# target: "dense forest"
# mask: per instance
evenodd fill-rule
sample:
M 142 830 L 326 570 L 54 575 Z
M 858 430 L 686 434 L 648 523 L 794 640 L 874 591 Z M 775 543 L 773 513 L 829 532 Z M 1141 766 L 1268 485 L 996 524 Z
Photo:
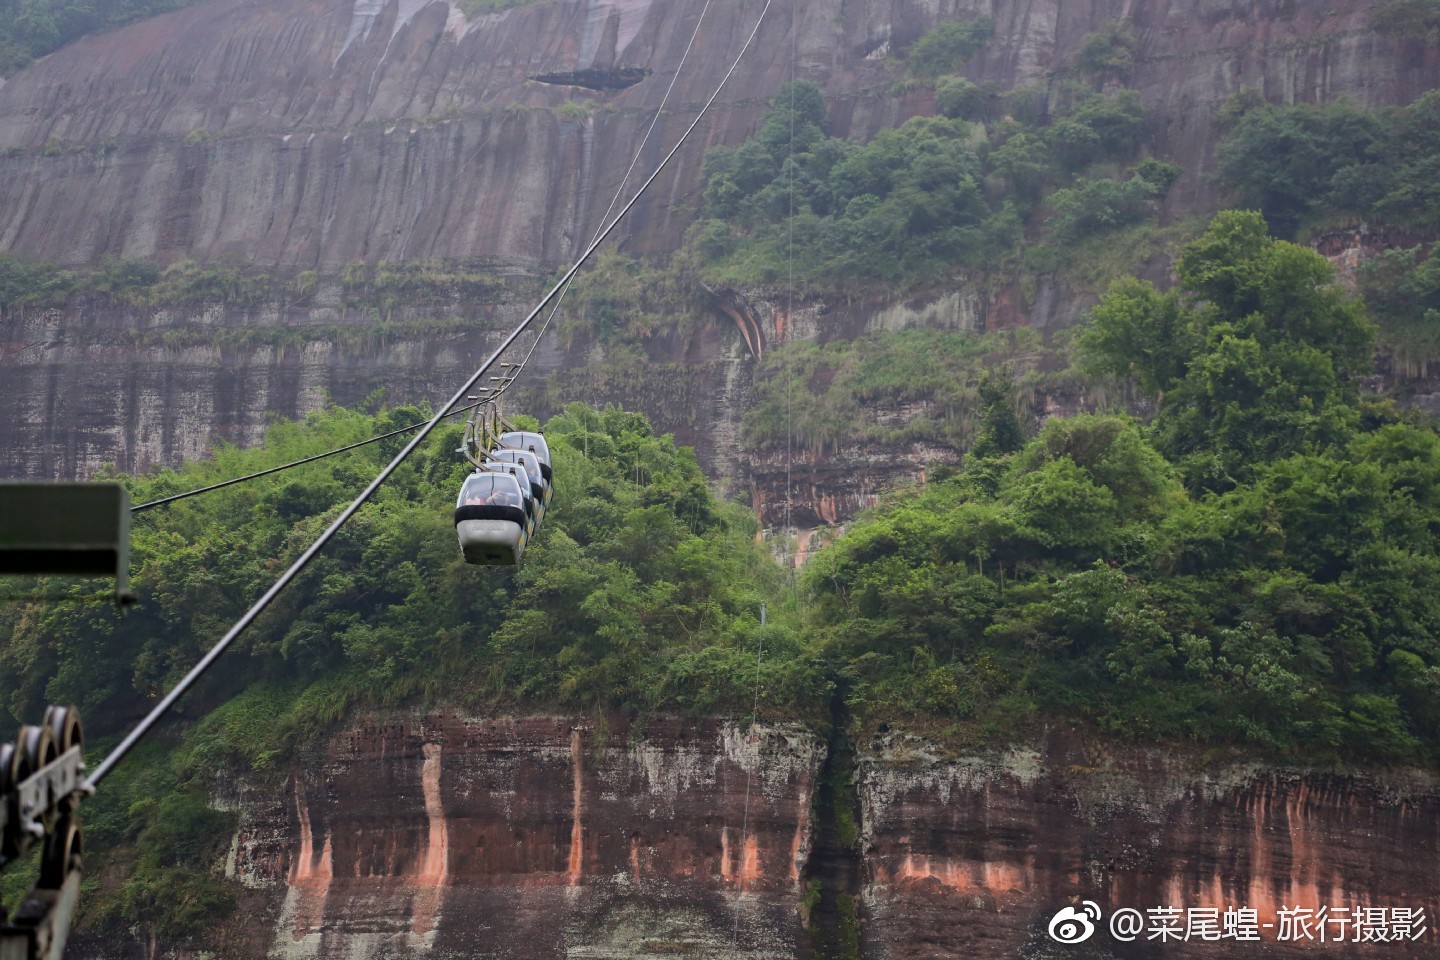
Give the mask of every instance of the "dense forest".
M 413 458 L 230 655 L 232 666 L 198 692 L 166 739 L 118 774 L 95 804 L 95 842 L 120 851 L 143 848 L 123 885 L 91 900 L 92 920 L 164 916 L 168 931 L 184 933 L 231 900 L 225 884 L 204 873 L 220 814 L 204 806 L 205 784 L 217 767 L 274 777 L 352 709 L 445 701 L 478 710 L 619 710 L 641 721 L 658 713 L 746 715 L 757 682 L 762 714 L 825 725 L 837 694 L 859 731 L 903 722 L 956 749 L 993 749 L 1056 722 L 1088 725 L 1140 743 L 1183 743 L 1308 762 L 1433 763 L 1440 724 L 1440 608 L 1428 586 L 1440 572 L 1440 438 L 1431 426 L 1358 389 L 1371 364 L 1374 326 L 1318 253 L 1271 236 L 1259 213 L 1225 212 L 1183 250 L 1170 291 L 1137 280 L 1115 285 L 1076 342 L 1076 357 L 1093 378 L 1129 377 L 1157 410 L 1148 424 L 1117 413 L 1050 419 L 1034 433 L 1017 409 L 1008 371 L 969 368 L 967 386 L 982 407 L 963 469 L 936 472 L 927 486 L 901 489 L 810 562 L 795 587 L 756 541 L 753 518 L 710 494 L 693 456 L 628 412 L 573 406 L 544 424 L 555 454 L 558 492 L 545 528 L 518 571 L 466 568 L 456 551 L 448 506 L 466 467 L 452 455 L 458 425 Z M 9 711 L 31 717 L 47 702 L 73 701 L 99 722 L 100 746 L 186 668 L 402 441 L 140 515 L 134 536 L 133 581 L 142 601 L 128 614 L 81 604 L 7 604 L 0 612 Z M 372 415 L 335 408 L 270 430 L 262 450 L 222 449 L 210 460 L 126 481 L 142 501 L 386 431 L 424 413 L 401 407 Z M 984 356 L 979 337 L 955 356 Z
M 756 543 L 753 516 L 711 496 L 692 454 L 653 432 L 638 414 L 574 406 L 545 424 L 558 478 L 554 505 L 519 569 L 474 568 L 463 564 L 450 511 L 468 465 L 454 454 L 461 428 L 452 424 L 410 460 L 229 653 L 226 666 L 188 697 L 180 726 L 115 772 L 86 811 L 90 844 L 134 861 L 123 884 L 86 898 L 91 922 L 161 918 L 161 934 L 193 933 L 234 897 L 207 869 L 226 816 L 205 806 L 206 787 L 217 768 L 276 778 L 350 710 L 439 701 L 487 711 L 513 709 L 620 710 L 640 719 L 664 709 L 698 716 L 749 711 L 756 692 L 755 643 L 763 641 L 762 706 L 766 713 L 815 719 L 825 708 L 827 679 L 803 648 L 782 572 Z M 0 607 L 0 661 L 9 713 L 31 718 L 52 701 L 79 705 L 98 753 L 178 678 L 404 443 L 403 436 L 352 453 L 137 515 L 132 540 L 132 583 L 141 600 L 128 613 L 85 603 L 7 603 Z M 222 449 L 210 460 L 126 481 L 137 503 L 312 454 L 415 422 L 425 411 L 401 406 L 374 415 L 337 408 L 272 428 L 258 450 Z M 49 583 L 37 590 L 94 591 L 93 582 Z M 771 607 L 766 628 L 759 624 L 761 602 Z
M 1097 306 L 1077 348 L 1095 374 L 1130 376 L 1157 398 L 1158 413 L 1149 425 L 1116 415 L 1054 419 L 1024 443 L 1006 390 L 992 389 L 981 429 L 964 470 L 923 490 L 899 494 L 811 563 L 806 572 L 813 642 L 834 652 L 856 710 L 873 722 L 909 713 L 980 744 L 1059 717 L 1146 740 L 1189 740 L 1317 761 L 1435 762 L 1440 651 L 1434 645 L 1440 614 L 1427 587 L 1437 572 L 1440 441 L 1431 425 L 1358 393 L 1357 379 L 1369 369 L 1373 330 L 1360 303 L 1335 286 L 1331 266 L 1311 250 L 1271 238 L 1257 213 L 1225 213 L 1179 257 L 1179 286 L 1165 294 L 1140 281 L 1119 285 Z
M 1141 155 L 1148 122 L 1135 91 L 1094 92 L 1078 83 L 1052 98 L 1039 89 L 1021 88 L 1001 97 L 956 75 L 934 82 L 939 116 L 916 117 L 862 145 L 825 134 L 825 105 L 818 87 L 805 81 L 788 85 L 777 94 L 757 136 L 738 148 L 713 148 L 706 157 L 705 216 L 693 228 L 689 241 L 702 273 L 717 284 L 793 286 L 798 291 L 905 290 L 943 276 L 961 264 L 969 273 L 1013 269 L 1032 263 L 1031 269 L 1079 268 L 1076 242 L 1115 243 L 1113 234 L 1131 229 L 1122 246 L 1127 251 L 1155 243 L 1158 203 L 1181 172 L 1176 165 Z

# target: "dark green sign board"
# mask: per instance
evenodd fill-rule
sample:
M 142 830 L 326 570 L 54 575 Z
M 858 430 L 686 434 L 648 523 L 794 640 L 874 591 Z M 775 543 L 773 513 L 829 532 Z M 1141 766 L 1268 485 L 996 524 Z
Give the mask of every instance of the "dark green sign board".
M 63 574 L 115 576 L 117 596 L 127 591 L 130 511 L 127 491 L 120 484 L 103 482 L 83 483 L 0 481 L 0 574 Z

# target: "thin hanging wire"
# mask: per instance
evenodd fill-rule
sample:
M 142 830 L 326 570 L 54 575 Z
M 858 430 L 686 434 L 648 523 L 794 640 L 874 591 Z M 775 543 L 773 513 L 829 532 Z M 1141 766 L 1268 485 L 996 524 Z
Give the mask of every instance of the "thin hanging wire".
M 373 437 L 321 453 L 185 492 L 134 505 L 129 509 L 134 513 L 233 485 L 313 462 L 409 432 L 423 427 L 428 421 L 422 421 Z M 488 402 L 487 398 L 451 410 L 447 415 L 453 415 L 468 411 Z
M 764 631 L 766 620 L 766 604 L 762 601 L 761 605 L 760 630 L 757 634 L 757 651 L 755 685 L 749 731 L 745 741 L 757 743 L 754 760 L 747 768 L 742 823 L 738 852 L 739 868 L 737 872 L 737 885 L 733 918 L 731 951 L 734 955 L 738 949 L 738 934 L 745 880 L 745 862 L 754 768 L 759 765 L 763 752 L 759 745 L 759 735 L 755 732 L 758 725 L 758 709 L 761 690 Z
M 725 75 L 697 115 L 646 181 L 561 279 L 458 391 L 297 559 L 234 625 L 106 757 L 86 782 L 87 788 L 97 785 L 169 709 L 208 669 L 229 646 L 303 569 L 454 407 L 460 404 L 468 392 L 550 303 L 651 186 L 702 120 L 736 70 L 757 35 L 774 0 L 767 0 L 754 27 Z
M 414 430 L 426 425 L 423 421 L 378 436 L 315 455 L 193 490 L 132 506 L 130 512 L 135 513 L 310 463 Z M 619 201 L 625 187 L 637 166 L 647 142 L 666 106 L 693 47 L 711 2 L 706 0 L 678 65 L 649 125 L 592 238 L 593 243 Z M 510 369 L 501 386 L 482 399 L 450 411 L 452 415 L 468 411 L 497 399 L 513 384 L 529 361 L 561 307 L 573 281 L 567 281 L 556 299 L 553 307 L 521 362 Z M 472 160 L 494 137 L 493 132 L 475 151 Z
M 792 6 L 791 29 L 789 138 L 787 166 L 789 172 L 787 222 L 787 287 L 786 328 L 787 340 L 794 341 L 794 238 L 793 222 L 795 214 L 795 91 L 798 50 L 794 20 L 795 14 Z M 786 538 L 790 538 L 789 582 L 793 605 L 795 589 L 799 546 L 798 533 L 793 531 L 792 510 L 793 433 L 792 398 L 793 372 L 791 362 L 785 365 L 786 387 L 786 466 L 785 521 Z
M 795 164 L 794 160 L 796 63 L 798 59 L 795 18 L 795 8 L 792 4 L 790 23 L 791 48 L 789 93 L 790 97 L 788 159 L 787 264 L 788 271 L 786 319 L 787 334 L 793 334 L 794 271 L 793 266 L 793 222 L 795 203 Z M 745 793 L 739 849 L 739 868 L 732 932 L 731 955 L 738 952 L 738 934 L 745 880 L 744 870 L 754 767 L 759 765 L 763 752 L 757 745 L 755 760 L 747 770 Z M 786 536 L 790 536 L 791 518 L 791 465 L 792 461 L 791 390 L 791 365 L 786 362 L 786 411 L 787 435 L 785 525 Z M 766 622 L 766 605 L 761 603 L 761 629 L 757 635 L 755 683 L 750 724 L 750 737 L 755 738 L 762 681 L 764 629 Z M 793 548 L 790 552 L 789 573 L 793 607 L 794 600 L 796 552 Z
M 600 222 L 602 227 L 622 195 L 624 188 L 643 155 L 644 149 L 664 110 L 687 61 L 712 0 L 705 0 L 687 45 L 645 133 Z M 525 356 L 497 392 L 496 397 L 502 395 L 517 378 L 531 358 L 562 305 L 571 286 L 568 282 L 557 299 L 555 304 Z

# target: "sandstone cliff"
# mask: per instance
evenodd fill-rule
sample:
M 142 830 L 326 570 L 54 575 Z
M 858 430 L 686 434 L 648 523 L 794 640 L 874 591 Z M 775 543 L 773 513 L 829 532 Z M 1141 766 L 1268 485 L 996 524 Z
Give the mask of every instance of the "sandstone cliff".
M 226 869 L 245 883 L 271 892 L 277 910 L 271 955 L 324 958 L 389 956 L 624 957 L 647 955 L 789 957 L 801 950 L 801 877 L 808 857 L 810 802 L 823 753 L 821 742 L 799 729 L 710 722 L 691 727 L 659 722 L 642 732 L 592 719 L 542 717 L 483 719 L 444 713 L 356 727 L 334 737 L 322 768 L 298 771 L 286 790 L 241 795 L 243 820 Z
M 568 260 L 595 228 L 678 64 L 701 9 L 700 1 L 588 0 L 540 3 L 470 20 L 445 0 L 213 0 L 121 30 L 80 40 L 8 80 L 0 91 L 0 248 L 82 264 L 110 255 L 218 258 L 289 268 L 429 257 L 491 258 L 528 266 Z M 1408 102 L 1440 77 L 1437 51 L 1380 39 L 1367 26 L 1372 0 L 1347 0 L 1323 6 L 1286 1 L 1220 0 L 1175 5 L 1167 0 L 946 0 L 921 6 L 875 0 L 794 0 L 778 4 L 694 148 L 684 153 L 624 231 L 633 253 L 671 250 L 693 213 L 703 145 L 737 142 L 752 132 L 765 101 L 793 71 L 826 87 L 835 132 L 862 139 L 930 107 L 925 92 L 893 97 L 889 87 L 902 74 L 884 57 L 941 20 L 993 16 L 996 36 L 968 72 L 1003 89 L 1039 81 L 1065 66 L 1085 36 L 1115 17 L 1129 21 L 1141 42 L 1133 82 L 1150 107 L 1163 106 L 1154 149 L 1180 160 L 1191 174 L 1173 196 L 1177 209 L 1213 208 L 1213 189 L 1204 178 L 1215 106 L 1247 85 L 1276 100 L 1329 100 L 1346 94 L 1365 104 Z M 718 81 L 762 8 L 760 0 L 713 6 L 642 165 L 653 165 Z M 600 77 L 623 66 L 651 71 L 643 80 L 617 92 L 535 81 L 589 70 Z M 555 111 L 581 94 L 589 101 L 578 115 Z
M 434 257 L 492 261 L 524 273 L 573 257 L 597 226 L 700 16 L 700 0 L 544 2 L 472 19 L 442 0 L 213 0 L 65 47 L 0 85 L 0 251 L 91 264 L 113 255 L 211 260 L 282 272 Z M 1402 103 L 1437 83 L 1440 55 L 1418 43 L 1383 40 L 1367 27 L 1372 0 L 1316 4 L 1222 0 L 1180 5 L 1159 0 L 949 0 L 921 5 L 865 0 L 780 1 L 712 115 L 615 240 L 636 254 L 671 251 L 696 211 L 702 148 L 751 135 L 768 98 L 793 72 L 825 87 L 834 132 L 862 139 L 932 107 L 928 90 L 895 91 L 904 68 L 890 57 L 940 20 L 992 16 L 996 35 L 966 72 L 1001 89 L 1062 80 L 1085 35 L 1120 17 L 1140 40 L 1132 82 L 1158 117 L 1151 149 L 1188 170 L 1169 198 L 1172 217 L 1219 203 L 1208 177 L 1215 107 L 1238 89 L 1255 86 L 1274 99 Z M 133 471 L 197 455 L 215 438 L 253 443 L 269 414 L 302 415 L 328 397 L 351 404 L 384 386 L 388 402 L 437 401 L 530 300 L 524 298 L 402 311 L 401 326 L 377 337 L 373 315 L 344 309 L 326 293 L 242 310 L 209 303 L 150 312 L 86 302 L 47 312 L 7 311 L 0 319 L 0 435 L 9 476 L 82 476 L 106 461 Z M 735 423 L 746 401 L 751 359 L 776 341 L 924 324 L 976 329 L 1071 323 L 1086 301 L 1045 286 L 1030 299 L 962 287 L 917 304 L 823 304 L 793 317 L 761 302 L 746 316 L 717 303 L 709 329 L 653 346 L 645 376 L 621 368 L 558 377 L 536 408 L 568 399 L 630 402 L 698 450 L 707 469 L 736 491 L 749 488 L 768 525 L 781 522 L 789 484 L 792 520 L 801 525 L 847 519 L 897 472 L 917 477 L 926 463 L 954 458 L 953 450 L 849 450 L 837 461 L 779 468 L 738 447 Z M 656 162 L 724 72 L 762 4 L 713 5 L 641 166 Z M 594 356 L 544 350 L 540 375 L 576 370 Z M 542 81 L 581 80 L 603 90 Z
M 859 791 L 863 818 L 867 955 L 879 958 L 1004 957 L 1233 957 L 1250 956 L 1424 957 L 1436 955 L 1440 881 L 1433 868 L 1440 850 L 1440 783 L 1432 774 L 1343 775 L 1211 761 L 1183 753 L 1129 749 L 1077 734 L 1053 734 L 1047 741 L 994 758 L 935 759 L 924 741 L 902 736 L 883 737 L 862 760 Z M 1193 911 L 1255 910 L 1255 941 L 1218 936 L 1152 936 L 1166 908 L 1176 908 L 1183 932 Z M 1104 912 L 1095 935 L 1083 945 L 1061 949 L 1046 931 L 1057 910 L 1089 900 Z M 1112 937 L 1108 919 L 1122 907 L 1140 911 L 1145 924 L 1130 942 Z M 1414 939 L 1391 939 L 1392 909 L 1420 910 L 1426 920 Z M 1358 910 L 1385 910 L 1383 940 L 1350 922 Z M 1302 929 L 1295 917 L 1318 917 Z
M 813 910 L 820 888 L 844 888 L 844 873 L 854 871 L 862 958 L 901 958 L 1310 956 L 1416 958 L 1436 955 L 1440 898 L 1440 780 L 1417 772 L 1353 775 L 1209 762 L 1192 753 L 1122 748 L 1068 732 L 999 756 L 945 757 L 920 738 L 888 733 L 859 751 L 854 795 L 819 798 L 825 744 L 797 727 L 663 721 L 638 731 L 619 720 L 543 716 L 484 718 L 441 712 L 360 721 L 334 735 L 318 762 L 296 768 L 281 788 L 223 785 L 219 801 L 241 812 L 224 870 L 252 889 L 259 907 L 233 921 L 227 956 L 303 958 L 462 957 L 816 957 L 832 920 Z M 1059 909 L 1090 900 L 1109 916 L 1120 908 L 1198 910 L 1254 909 L 1257 942 L 1229 938 L 1116 941 L 1106 921 L 1088 944 L 1063 948 L 1047 935 L 1048 923 Z M 1382 909 L 1390 933 L 1393 908 L 1422 910 L 1425 920 L 1417 939 L 1364 939 L 1341 920 L 1357 909 Z M 134 942 L 77 941 L 73 957 L 183 956 L 175 944 L 146 944 L 142 930 Z M 861 817 L 858 844 L 817 855 L 815 839 L 833 833 L 834 804 L 855 804 Z M 1298 910 L 1325 917 L 1306 938 L 1280 918 Z

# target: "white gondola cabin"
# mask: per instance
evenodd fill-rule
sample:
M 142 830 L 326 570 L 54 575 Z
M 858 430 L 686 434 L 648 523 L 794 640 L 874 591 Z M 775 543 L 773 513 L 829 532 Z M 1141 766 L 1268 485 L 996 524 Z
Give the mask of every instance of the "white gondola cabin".
M 522 465 L 492 459 L 488 459 L 482 464 L 485 471 L 514 476 L 522 493 L 524 509 L 527 517 L 527 539 L 533 538 L 539 523 L 540 505 L 532 490 L 527 473 Z
M 523 466 L 528 477 L 533 495 L 537 500 L 542 514 L 549 505 L 552 493 L 551 485 L 545 478 L 542 464 L 537 455 L 528 451 L 505 448 L 496 448 L 489 452 L 488 457 L 492 460 Z
M 455 521 L 458 539 L 467 563 L 490 565 L 512 565 L 520 562 L 527 544 L 532 524 L 526 509 L 527 491 L 523 491 L 519 479 L 509 472 L 476 471 L 467 478 L 457 499 Z
M 550 452 L 544 436 L 536 432 L 524 431 L 514 431 L 501 434 L 497 442 L 501 448 L 525 451 L 535 454 L 540 462 L 543 476 L 547 485 L 553 485 L 552 464 Z

